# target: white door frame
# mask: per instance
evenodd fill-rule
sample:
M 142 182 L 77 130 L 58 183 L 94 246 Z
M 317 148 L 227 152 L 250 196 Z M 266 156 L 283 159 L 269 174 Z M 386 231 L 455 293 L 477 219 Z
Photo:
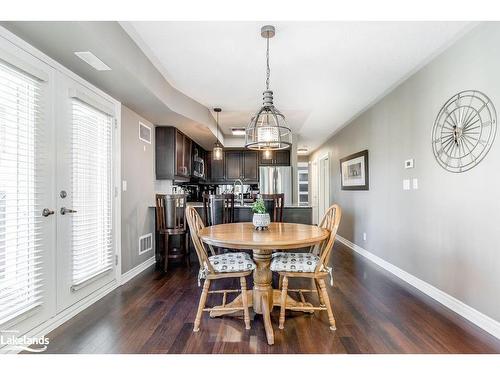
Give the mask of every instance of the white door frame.
M 317 223 L 319 223 L 326 210 L 329 205 L 330 189 L 330 173 L 329 153 L 327 153 L 317 158 L 317 176 L 318 190 L 317 188 L 318 196 Z M 326 162 L 326 168 L 324 169 L 325 173 L 323 177 L 326 183 L 322 184 L 322 173 L 323 171 L 321 167 L 322 162 Z M 324 199 L 326 195 L 328 202 L 327 200 L 326 205 Z M 326 187 L 325 191 L 322 190 Z

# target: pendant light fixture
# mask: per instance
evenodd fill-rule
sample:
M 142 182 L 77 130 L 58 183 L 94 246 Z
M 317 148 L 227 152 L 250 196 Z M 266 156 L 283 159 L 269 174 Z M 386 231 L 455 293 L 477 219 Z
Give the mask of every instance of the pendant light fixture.
M 266 60 L 267 64 L 266 75 L 266 89 L 263 93 L 263 105 L 255 115 L 251 119 L 246 129 L 245 142 L 245 147 L 249 149 L 260 150 L 268 150 L 268 155 L 273 150 L 278 150 L 290 148 L 292 141 L 292 133 L 286 122 L 285 117 L 273 104 L 273 91 L 269 89 L 270 74 L 269 57 L 269 39 L 275 36 L 275 27 L 271 25 L 266 25 L 261 28 L 261 36 L 266 39 Z
M 223 158 L 223 147 L 219 141 L 219 113 L 221 112 L 221 108 L 214 108 L 214 112 L 216 112 L 216 127 L 217 125 L 216 135 L 217 139 L 213 147 L 212 152 L 212 156 L 213 160 L 222 160 Z

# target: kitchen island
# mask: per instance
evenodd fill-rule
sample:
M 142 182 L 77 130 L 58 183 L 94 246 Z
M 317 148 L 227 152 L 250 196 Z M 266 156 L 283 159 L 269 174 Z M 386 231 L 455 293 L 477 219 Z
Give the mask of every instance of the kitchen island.
M 303 224 L 312 224 L 312 207 L 310 206 L 288 205 L 283 208 L 283 221 L 285 222 Z M 243 205 L 235 205 L 234 210 L 234 218 L 235 222 L 251 222 L 253 213 L 252 214 L 251 204 L 245 204 Z M 200 216 L 204 218 L 203 202 L 188 202 L 187 204 L 195 207 Z

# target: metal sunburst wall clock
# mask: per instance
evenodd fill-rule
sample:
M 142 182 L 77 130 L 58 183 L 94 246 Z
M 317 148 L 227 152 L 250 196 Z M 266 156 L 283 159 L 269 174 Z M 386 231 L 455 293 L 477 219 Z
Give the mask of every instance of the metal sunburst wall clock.
M 484 93 L 474 90 L 461 91 L 449 99 L 443 106 L 439 112 L 434 123 L 432 134 L 432 144 L 434 156 L 439 164 L 448 171 L 456 173 L 464 172 L 471 169 L 484 159 L 491 147 L 495 138 L 497 125 L 497 117 L 495 108 L 492 102 Z

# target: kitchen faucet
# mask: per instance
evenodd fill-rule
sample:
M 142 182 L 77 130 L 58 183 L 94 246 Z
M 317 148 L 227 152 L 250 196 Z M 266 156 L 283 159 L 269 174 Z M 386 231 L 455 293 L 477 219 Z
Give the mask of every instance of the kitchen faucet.
M 236 192 L 235 188 L 237 183 L 239 182 L 240 186 L 241 184 L 241 188 L 240 192 L 241 196 L 240 205 L 243 206 L 244 204 L 243 184 L 243 183 L 241 179 L 236 179 L 233 184 L 233 192 L 234 194 Z

